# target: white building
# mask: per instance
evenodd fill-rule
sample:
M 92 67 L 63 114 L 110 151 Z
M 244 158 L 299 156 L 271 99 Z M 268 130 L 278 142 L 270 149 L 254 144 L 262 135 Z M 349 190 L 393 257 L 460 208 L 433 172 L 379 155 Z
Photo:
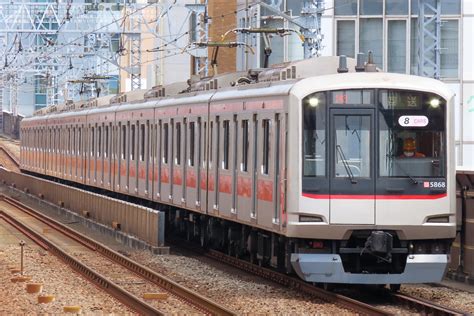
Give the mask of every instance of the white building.
M 373 51 L 376 64 L 385 71 L 416 74 L 418 65 L 417 54 L 417 26 L 418 0 L 325 0 L 321 26 L 323 37 L 323 46 L 322 55 L 345 55 L 353 57 L 359 52 Z M 441 80 L 449 85 L 456 94 L 455 116 L 456 122 L 455 130 L 457 165 L 474 168 L 474 62 L 472 57 L 474 53 L 473 35 L 474 29 L 474 0 L 439 0 L 441 4 Z M 238 0 L 238 27 L 281 27 L 299 29 L 298 27 L 257 4 L 261 1 L 245 0 Z M 297 35 L 293 34 L 285 37 L 272 37 L 271 44 L 273 53 L 270 57 L 270 64 L 299 59 L 303 59 L 303 48 Z M 255 56 L 245 52 L 244 48 L 239 48 L 237 55 L 237 70 L 263 67 L 263 41 L 259 35 L 240 35 L 239 40 L 244 41 L 256 48 Z M 298 20 L 304 1 L 288 0 L 265 0 L 264 2 L 277 7 L 282 11 Z M 245 10 L 245 5 L 251 5 L 251 10 Z M 429 0 L 434 4 L 437 0 Z

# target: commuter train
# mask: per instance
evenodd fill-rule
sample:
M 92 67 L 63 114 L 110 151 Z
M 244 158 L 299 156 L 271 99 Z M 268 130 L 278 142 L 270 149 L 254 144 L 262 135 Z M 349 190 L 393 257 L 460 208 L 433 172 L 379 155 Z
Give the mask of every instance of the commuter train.
M 454 108 L 454 95 L 443 83 L 429 78 L 381 72 L 370 62 L 342 57 L 323 57 L 276 65 L 269 68 L 222 75 L 110 97 L 46 108 L 21 122 L 21 168 L 24 172 L 46 176 L 139 198 L 167 212 L 167 230 L 177 230 L 204 246 L 216 248 L 257 263 L 296 273 L 305 281 L 321 283 L 388 284 L 396 288 L 403 283 L 437 282 L 441 280 L 448 263 L 450 247 L 456 233 L 455 207 Z

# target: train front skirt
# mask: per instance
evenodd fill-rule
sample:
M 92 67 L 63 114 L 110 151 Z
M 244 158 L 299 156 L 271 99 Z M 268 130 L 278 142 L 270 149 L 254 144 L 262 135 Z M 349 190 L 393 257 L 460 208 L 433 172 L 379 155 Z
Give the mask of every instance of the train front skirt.
M 449 255 L 443 254 L 413 254 L 408 256 L 406 266 L 404 272 L 400 274 L 379 274 L 349 273 L 345 272 L 342 264 L 341 257 L 337 254 L 303 254 L 293 253 L 291 256 L 291 263 L 298 276 L 308 282 L 329 283 L 364 284 L 391 284 L 414 283 L 423 283 L 440 282 L 443 277 L 449 261 Z

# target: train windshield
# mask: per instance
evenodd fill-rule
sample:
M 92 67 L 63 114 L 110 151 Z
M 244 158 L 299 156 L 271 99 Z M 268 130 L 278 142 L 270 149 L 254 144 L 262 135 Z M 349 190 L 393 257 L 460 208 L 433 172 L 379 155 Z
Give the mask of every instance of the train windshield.
M 424 93 L 413 91 L 387 90 L 380 90 L 378 98 L 379 122 L 379 169 L 381 177 L 443 177 L 446 172 L 445 120 L 446 106 L 446 101 L 434 94 Z
M 446 101 L 437 95 L 417 91 L 380 89 L 380 90 L 343 90 L 312 93 L 302 100 L 302 123 L 303 187 L 309 189 L 317 187 L 316 182 L 331 175 L 335 177 L 355 177 L 366 178 L 374 176 L 387 178 L 442 177 L 446 176 Z

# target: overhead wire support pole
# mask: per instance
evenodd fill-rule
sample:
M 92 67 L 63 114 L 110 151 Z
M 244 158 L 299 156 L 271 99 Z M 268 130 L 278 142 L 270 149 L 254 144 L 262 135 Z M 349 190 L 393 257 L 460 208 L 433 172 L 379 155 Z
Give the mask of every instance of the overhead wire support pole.
M 300 27 L 300 32 L 304 37 L 304 41 L 303 45 L 304 49 L 304 55 L 305 59 L 321 55 L 323 35 L 321 31 L 321 21 L 322 13 L 324 10 L 323 0 L 305 0 L 300 19 L 297 19 L 268 4 L 261 2 L 260 6 L 270 11 L 274 14 L 282 17 L 286 20 L 299 27 Z
M 190 37 L 190 41 L 204 42 L 208 42 L 209 36 L 209 26 L 208 28 L 209 17 L 207 11 L 208 0 L 204 0 L 201 4 L 186 4 L 185 7 L 192 11 L 195 17 L 192 21 L 191 27 L 194 33 Z M 196 63 L 194 69 L 195 74 L 198 74 L 204 77 L 207 77 L 209 73 L 208 55 L 207 48 L 199 49 L 190 52 L 195 58 Z
M 428 0 L 417 0 L 419 12 L 418 13 L 418 75 L 439 79 L 441 75 L 441 62 L 440 58 L 441 54 L 441 0 L 434 0 L 435 2 L 433 6 Z

